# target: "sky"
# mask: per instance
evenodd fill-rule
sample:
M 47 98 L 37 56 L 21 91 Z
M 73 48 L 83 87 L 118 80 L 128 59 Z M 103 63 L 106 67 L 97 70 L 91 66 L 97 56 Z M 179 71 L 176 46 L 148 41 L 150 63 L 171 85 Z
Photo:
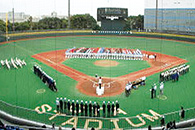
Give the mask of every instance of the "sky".
M 6 12 L 11 11 L 13 7 L 16 13 L 17 12 L 23 12 L 32 16 L 50 15 L 53 11 L 57 12 L 58 15 L 63 15 L 67 16 L 68 14 L 68 0 L 0 0 L 0 12 Z M 83 14 L 88 13 L 94 17 L 95 19 L 97 16 L 97 8 L 102 7 L 115 7 L 128 8 L 128 15 L 135 15 L 144 14 L 144 0 L 70 0 L 71 2 L 71 15 L 78 14 Z

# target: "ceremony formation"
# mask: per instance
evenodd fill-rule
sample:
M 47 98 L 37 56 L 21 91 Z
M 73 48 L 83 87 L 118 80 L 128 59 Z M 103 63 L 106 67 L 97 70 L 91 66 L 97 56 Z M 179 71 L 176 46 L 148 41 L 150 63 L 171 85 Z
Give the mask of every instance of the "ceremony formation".
M 103 48 L 105 47 L 99 48 L 84 48 L 86 47 L 76 48 L 75 47 L 67 50 L 65 54 L 66 56 L 66 58 L 84 58 L 101 59 L 112 59 L 129 60 L 143 60 L 143 56 L 142 52 L 138 49 L 133 50 L 135 49 L 115 48 Z

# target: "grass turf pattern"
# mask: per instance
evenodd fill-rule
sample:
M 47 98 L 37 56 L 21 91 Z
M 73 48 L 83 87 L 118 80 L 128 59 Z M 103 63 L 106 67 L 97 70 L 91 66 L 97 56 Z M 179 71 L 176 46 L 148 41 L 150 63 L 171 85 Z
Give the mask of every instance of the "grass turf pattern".
M 195 86 L 194 88 L 195 67 L 193 66 L 195 63 L 195 44 L 191 44 L 183 42 L 163 40 L 159 39 L 150 39 L 144 38 L 108 36 L 69 36 L 63 37 L 37 39 L 24 41 L 15 41 L 11 43 L 0 45 L 0 60 L 10 59 L 12 57 L 17 57 L 24 60 L 28 63 L 24 68 L 16 70 L 14 69 L 8 70 L 2 67 L 0 69 L 0 92 L 1 90 L 0 99 L 11 104 L 27 108 L 32 109 L 43 104 L 48 104 L 55 109 L 55 101 L 56 97 L 65 97 L 76 100 L 85 100 L 89 101 L 89 99 L 100 103 L 103 101 L 112 101 L 119 100 L 121 109 L 128 113 L 126 115 L 120 114 L 119 117 L 126 117 L 135 116 L 141 113 L 148 113 L 148 110 L 151 109 L 161 114 L 180 110 L 181 104 L 185 108 L 191 108 L 195 106 L 194 98 Z M 152 84 L 158 82 L 159 74 L 155 74 L 147 78 L 146 82 L 146 86 L 141 87 L 137 90 L 133 91 L 129 97 L 125 97 L 125 93 L 112 97 L 98 98 L 85 95 L 80 93 L 75 87 L 77 82 L 48 66 L 32 58 L 31 55 L 43 52 L 70 48 L 75 46 L 76 47 L 97 47 L 130 48 L 158 52 L 182 58 L 188 60 L 191 66 L 188 74 L 181 76 L 178 82 L 166 82 L 165 85 L 164 93 L 167 98 L 166 100 L 161 100 L 157 98 L 153 100 L 150 99 L 150 89 Z M 124 65 L 121 73 L 118 73 L 120 69 L 115 71 L 114 67 L 108 69 L 105 74 L 103 70 L 101 74 L 108 77 L 115 77 L 144 68 L 148 67 L 149 65 L 143 61 L 119 61 L 120 65 Z M 32 71 L 32 66 L 35 64 L 40 65 L 45 72 L 56 80 L 59 91 L 58 93 L 54 93 L 47 88 L 38 77 L 36 77 Z M 66 60 L 65 64 L 70 66 L 89 75 L 93 76 L 97 71 L 96 66 L 93 65 L 93 60 L 76 59 Z M 39 116 L 32 116 L 24 113 L 19 116 L 36 119 Z M 85 62 L 90 62 L 87 66 L 91 71 L 82 69 Z M 45 93 L 36 93 L 40 89 L 46 89 Z M 82 63 L 82 66 L 76 65 L 77 62 Z M 17 111 L 13 111 L 16 115 L 17 115 Z M 130 65 L 126 62 L 132 63 Z

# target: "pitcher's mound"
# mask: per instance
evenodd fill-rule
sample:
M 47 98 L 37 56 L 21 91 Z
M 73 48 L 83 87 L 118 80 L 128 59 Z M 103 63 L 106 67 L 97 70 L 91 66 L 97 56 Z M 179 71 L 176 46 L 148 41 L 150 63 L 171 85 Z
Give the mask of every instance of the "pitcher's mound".
M 97 83 L 96 79 L 88 80 L 84 80 L 83 82 L 79 82 L 76 87 L 81 93 L 91 96 L 102 97 L 113 96 L 121 94 L 124 90 L 124 86 L 123 86 L 117 81 L 112 80 L 108 78 L 103 78 L 103 82 L 102 86 L 104 86 L 104 94 L 102 96 L 98 96 L 96 93 L 96 87 L 98 87 L 98 83 Z
M 108 67 L 117 66 L 119 63 L 117 61 L 107 60 L 98 60 L 93 63 L 97 66 L 106 67 Z

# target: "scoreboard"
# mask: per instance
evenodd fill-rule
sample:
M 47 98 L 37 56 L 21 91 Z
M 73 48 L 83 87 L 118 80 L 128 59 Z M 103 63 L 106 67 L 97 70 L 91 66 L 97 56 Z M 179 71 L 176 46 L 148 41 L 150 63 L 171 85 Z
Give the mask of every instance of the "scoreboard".
M 97 11 L 97 20 L 100 21 L 104 19 L 112 19 L 110 20 L 117 19 L 124 19 L 128 17 L 128 9 L 126 8 L 98 8 Z

